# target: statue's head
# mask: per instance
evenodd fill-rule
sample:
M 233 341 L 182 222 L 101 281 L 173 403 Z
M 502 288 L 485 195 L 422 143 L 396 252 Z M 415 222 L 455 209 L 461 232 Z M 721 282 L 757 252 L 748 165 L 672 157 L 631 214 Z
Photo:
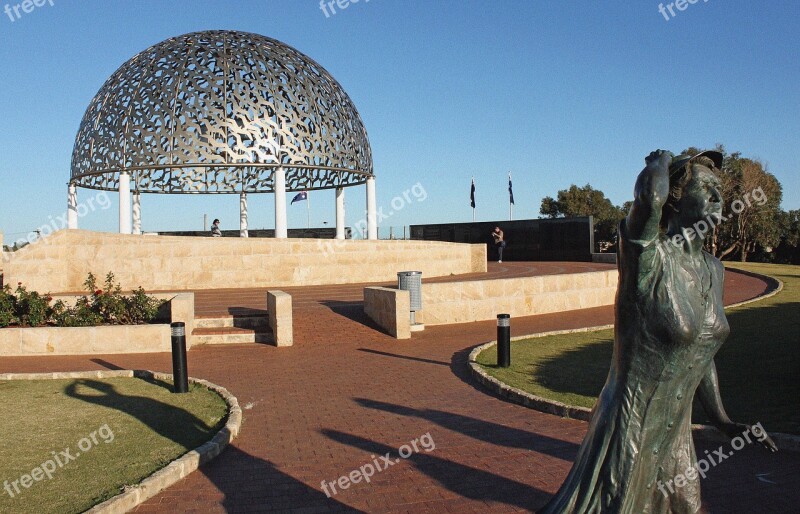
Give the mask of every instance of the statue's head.
M 673 223 L 680 227 L 689 227 L 701 220 L 718 222 L 722 214 L 722 199 L 718 174 L 722 164 L 722 156 L 719 152 L 708 151 L 692 156 L 681 155 L 674 158 L 669 170 L 670 176 L 670 191 L 665 207 L 665 224 Z

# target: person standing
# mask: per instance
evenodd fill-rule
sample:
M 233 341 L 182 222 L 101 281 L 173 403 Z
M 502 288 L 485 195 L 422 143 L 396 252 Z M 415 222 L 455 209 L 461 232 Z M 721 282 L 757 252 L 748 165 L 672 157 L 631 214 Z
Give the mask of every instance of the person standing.
M 506 246 L 506 242 L 504 239 L 504 234 L 498 225 L 491 234 L 494 239 L 495 245 L 498 250 L 498 263 L 502 263 L 503 251 Z
M 214 219 L 214 220 L 211 227 L 211 233 L 212 237 L 221 237 L 222 235 L 221 231 L 219 227 L 220 221 L 219 219 Z

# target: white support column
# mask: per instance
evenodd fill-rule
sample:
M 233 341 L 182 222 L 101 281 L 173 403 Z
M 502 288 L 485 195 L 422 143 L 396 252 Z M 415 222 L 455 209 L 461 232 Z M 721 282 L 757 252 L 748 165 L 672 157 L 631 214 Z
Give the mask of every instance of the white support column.
M 248 219 L 247 196 L 243 191 L 240 195 L 240 237 L 249 237 L 248 228 Z
M 340 187 L 336 189 L 336 234 L 335 238 L 341 240 L 345 239 L 345 215 L 344 192 L 344 188 Z
M 286 239 L 288 234 L 287 227 L 286 194 L 285 171 L 281 166 L 275 170 L 275 237 L 279 239 Z
M 73 183 L 68 184 L 68 219 L 67 228 L 73 230 L 78 228 L 77 198 L 77 186 Z
M 142 234 L 141 227 L 142 222 L 141 209 L 141 196 L 140 192 L 136 191 L 133 194 L 133 202 L 132 206 L 133 220 L 133 234 L 138 235 Z
M 130 182 L 130 174 L 127 172 L 121 172 L 119 178 L 119 230 L 120 234 L 131 234 L 131 205 Z
M 375 179 L 373 175 L 367 179 L 367 190 L 367 238 L 370 240 L 375 240 L 378 238 L 377 213 L 375 187 Z

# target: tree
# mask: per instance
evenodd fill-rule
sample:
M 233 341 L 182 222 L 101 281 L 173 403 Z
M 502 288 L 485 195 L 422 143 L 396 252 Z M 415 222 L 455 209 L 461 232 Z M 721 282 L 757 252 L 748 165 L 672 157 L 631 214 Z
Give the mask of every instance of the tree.
M 785 242 L 788 246 L 797 247 L 800 242 L 800 210 L 791 210 L 787 212 L 783 212 L 781 217 L 782 233 L 782 242 Z
M 557 191 L 557 199 L 547 196 L 542 199 L 540 210 L 540 214 L 550 218 L 580 216 L 593 216 L 598 239 L 603 240 L 611 240 L 616 232 L 618 224 L 624 215 L 621 209 L 613 205 L 611 201 L 606 197 L 602 191 L 593 189 L 589 184 L 580 188 L 573 184 L 569 189 Z
M 800 210 L 781 211 L 781 241 L 774 249 L 774 255 L 769 256 L 771 261 L 781 263 L 796 264 L 800 264 Z
M 762 163 L 757 160 L 742 157 L 738 151 L 725 156 L 724 147 L 719 147 L 723 152 L 724 157 L 721 178 L 722 195 L 724 200 L 723 211 L 723 219 L 715 228 L 712 234 L 711 245 L 715 255 L 721 259 L 731 254 L 738 255 L 743 263 L 749 255 L 759 247 L 769 250 L 777 246 L 781 239 L 781 212 L 782 188 L 775 176 L 767 171 Z

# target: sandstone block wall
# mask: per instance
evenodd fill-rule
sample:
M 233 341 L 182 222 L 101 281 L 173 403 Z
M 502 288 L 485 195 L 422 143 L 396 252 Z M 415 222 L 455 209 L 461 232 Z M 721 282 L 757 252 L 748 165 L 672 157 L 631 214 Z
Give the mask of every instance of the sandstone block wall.
M 364 291 L 364 311 L 367 316 L 397 339 L 407 339 L 411 338 L 410 329 L 410 293 L 404 290 L 382 287 L 366 287 Z
M 153 325 L 77 327 L 0 328 L 0 355 L 6 356 L 69 355 L 171 352 L 171 334 L 169 324 Z
M 486 246 L 428 241 L 393 241 L 227 238 L 127 235 L 76 230 L 62 230 L 13 254 L 4 267 L 6 283 L 23 282 L 29 289 L 53 293 L 80 292 L 88 271 L 102 279 L 111 270 L 125 291 L 142 286 L 149 291 L 292 286 L 394 281 L 397 272 L 410 269 L 419 270 L 427 277 L 486 271 Z
M 566 311 L 614 304 L 618 276 L 616 270 L 598 272 L 505 279 L 447 283 L 424 283 L 422 289 L 422 304 L 426 325 L 439 325 L 495 319 L 498 313 L 507 313 L 514 317 Z
M 274 335 L 275 345 L 279 347 L 293 346 L 293 326 L 292 299 L 290 295 L 282 291 L 269 291 L 267 295 L 267 303 L 269 319 L 269 323 Z

